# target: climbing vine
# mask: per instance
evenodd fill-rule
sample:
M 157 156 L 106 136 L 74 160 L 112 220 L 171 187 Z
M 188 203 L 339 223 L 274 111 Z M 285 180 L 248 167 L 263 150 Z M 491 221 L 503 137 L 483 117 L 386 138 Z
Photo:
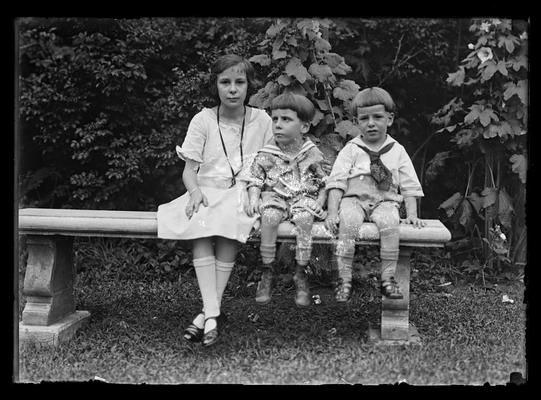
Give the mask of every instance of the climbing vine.
M 450 151 L 437 153 L 429 165 L 429 172 L 434 178 L 446 163 L 461 162 L 467 166 L 466 183 L 463 192 L 456 192 L 440 205 L 448 217 L 471 238 L 479 241 L 487 264 L 492 265 L 493 261 L 509 263 L 525 263 L 526 229 L 524 215 L 525 187 L 527 176 L 528 84 L 528 42 L 527 21 L 494 18 L 490 19 L 474 19 L 470 27 L 471 41 L 467 46 L 469 53 L 461 62 L 456 71 L 448 74 L 447 83 L 456 89 L 456 95 L 433 115 L 432 122 L 442 127 L 436 131 L 448 136 L 455 147 Z
M 260 65 L 266 73 L 266 85 L 257 92 L 250 100 L 252 105 L 262 108 L 268 108 L 273 98 L 284 91 L 300 93 L 308 97 L 316 107 L 316 113 L 312 123 L 311 138 L 332 162 L 343 145 L 344 141 L 359 134 L 358 128 L 353 124 L 349 104 L 359 90 L 359 86 L 352 80 L 345 78 L 352 68 L 346 64 L 344 57 L 332 51 L 332 47 L 328 40 L 328 31 L 333 21 L 326 19 L 278 19 L 267 29 L 265 39 L 259 44 L 261 53 L 249 58 L 252 62 Z

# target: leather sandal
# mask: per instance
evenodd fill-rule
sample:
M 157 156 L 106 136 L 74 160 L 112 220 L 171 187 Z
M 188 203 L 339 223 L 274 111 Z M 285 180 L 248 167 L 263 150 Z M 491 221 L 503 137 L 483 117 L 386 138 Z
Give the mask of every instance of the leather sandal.
M 393 299 L 403 299 L 403 295 L 400 290 L 400 288 L 394 277 L 390 277 L 389 280 L 383 280 L 381 284 L 381 291 L 382 295 L 388 298 Z
M 307 307 L 311 305 L 310 291 L 309 286 L 306 275 L 303 273 L 296 273 L 293 278 L 296 288 L 295 302 L 298 307 Z
M 193 324 L 193 322 L 187 327 L 186 327 L 183 334 L 183 338 L 188 341 L 193 342 L 200 342 L 203 338 L 204 333 L 204 329 L 200 328 Z M 204 315 L 201 312 L 196 318 L 200 315 Z
M 221 316 L 211 317 L 205 319 L 205 322 L 213 318 L 216 322 L 216 327 L 208 332 L 203 334 L 202 343 L 203 346 L 206 347 L 210 346 L 214 344 L 218 341 L 219 337 L 219 331 L 220 323 L 222 320 Z
M 341 279 L 339 279 L 338 284 L 335 290 L 335 298 L 337 302 L 347 302 L 349 301 L 351 296 L 352 286 L 351 282 L 345 282 Z

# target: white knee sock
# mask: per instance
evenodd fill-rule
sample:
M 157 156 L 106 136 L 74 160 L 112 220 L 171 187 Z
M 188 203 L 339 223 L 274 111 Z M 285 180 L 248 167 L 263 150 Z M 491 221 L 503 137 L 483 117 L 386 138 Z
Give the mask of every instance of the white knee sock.
M 193 262 L 203 303 L 203 310 L 206 318 L 217 316 L 220 314 L 219 304 L 217 295 L 216 274 L 216 261 L 214 255 L 202 258 L 194 259 Z
M 341 256 L 337 256 L 337 263 L 339 276 L 345 284 L 346 283 L 351 283 L 352 279 L 352 267 L 353 257 Z
M 235 262 L 223 262 L 219 260 L 216 260 L 216 283 L 218 303 L 221 308 L 222 297 L 233 269 Z

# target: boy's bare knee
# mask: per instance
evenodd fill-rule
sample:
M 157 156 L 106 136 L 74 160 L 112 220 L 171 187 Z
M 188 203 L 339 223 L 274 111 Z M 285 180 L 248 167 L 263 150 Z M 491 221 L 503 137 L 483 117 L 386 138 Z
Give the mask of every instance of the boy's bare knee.
M 270 208 L 265 208 L 261 215 L 261 222 L 262 224 L 274 226 L 279 224 L 281 222 L 282 212 L 279 210 L 274 209 Z
M 387 204 L 383 203 L 374 211 L 372 215 L 372 219 L 380 229 L 385 228 L 397 227 L 399 225 L 400 221 L 398 209 L 393 204 Z
M 340 231 L 346 233 L 354 234 L 362 225 L 364 220 L 364 216 L 354 213 L 347 214 L 345 213 L 340 213 Z
M 313 215 L 308 212 L 298 212 L 300 213 L 295 213 L 292 218 L 292 220 L 296 225 L 301 226 L 305 226 L 312 225 L 313 223 Z
M 389 228 L 398 227 L 399 225 L 400 220 L 398 214 L 396 216 L 391 213 L 388 214 L 380 214 L 376 217 L 378 218 L 373 218 L 374 221 L 380 230 L 385 228 Z

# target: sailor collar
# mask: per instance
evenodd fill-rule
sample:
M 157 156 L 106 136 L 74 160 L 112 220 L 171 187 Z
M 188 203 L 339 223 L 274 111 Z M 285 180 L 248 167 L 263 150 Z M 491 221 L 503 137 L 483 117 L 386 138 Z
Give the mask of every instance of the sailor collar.
M 293 159 L 297 159 L 312 148 L 317 146 L 310 140 L 306 139 L 303 144 L 303 145 L 299 151 L 295 156 L 291 157 L 283 152 L 276 144 L 269 144 L 263 147 L 260 151 L 264 153 L 269 153 L 277 156 L 283 159 L 289 160 Z

